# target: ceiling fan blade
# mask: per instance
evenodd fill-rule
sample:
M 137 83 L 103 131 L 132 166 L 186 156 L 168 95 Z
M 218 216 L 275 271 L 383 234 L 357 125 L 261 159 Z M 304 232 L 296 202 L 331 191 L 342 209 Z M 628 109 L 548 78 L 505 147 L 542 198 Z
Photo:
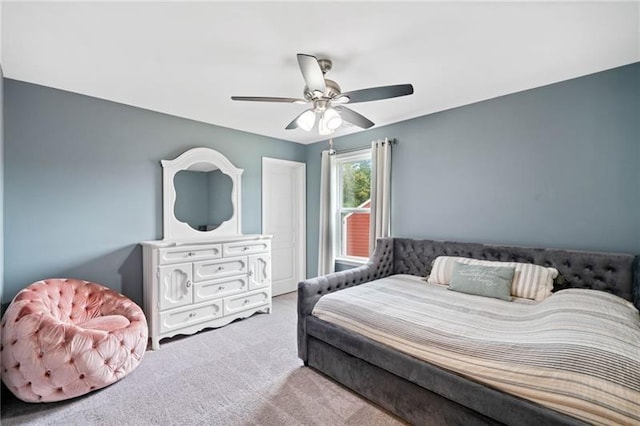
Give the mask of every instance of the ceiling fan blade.
M 341 117 L 343 120 L 362 128 L 367 129 L 374 126 L 374 123 L 362 115 L 346 107 L 342 106 L 336 106 L 335 109 L 339 112 Z
M 298 63 L 307 87 L 312 92 L 317 91 L 324 92 L 326 88 L 324 76 L 317 59 L 315 56 L 303 54 L 297 54 Z
M 380 86 L 382 87 L 369 88 L 342 93 L 341 96 L 345 96 L 349 98 L 349 103 L 365 102 L 385 99 L 414 94 L 413 86 L 410 84 L 400 84 L 402 85 Z
M 301 104 L 305 104 L 308 102 L 303 99 L 292 98 L 272 97 L 258 97 L 236 96 L 231 96 L 231 99 L 235 101 L 250 101 L 269 102 L 292 103 Z

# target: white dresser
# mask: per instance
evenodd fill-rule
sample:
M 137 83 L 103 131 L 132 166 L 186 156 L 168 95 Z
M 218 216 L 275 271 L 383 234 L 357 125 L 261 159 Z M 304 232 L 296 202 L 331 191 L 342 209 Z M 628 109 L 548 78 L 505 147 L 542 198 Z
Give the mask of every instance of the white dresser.
M 160 339 L 180 334 L 192 334 L 205 328 L 223 326 L 236 319 L 248 317 L 257 312 L 271 313 L 271 273 L 270 236 L 260 235 L 236 235 L 238 236 L 212 238 L 206 241 L 184 242 L 154 241 L 143 242 L 144 308 L 148 320 L 152 349 L 158 349 Z

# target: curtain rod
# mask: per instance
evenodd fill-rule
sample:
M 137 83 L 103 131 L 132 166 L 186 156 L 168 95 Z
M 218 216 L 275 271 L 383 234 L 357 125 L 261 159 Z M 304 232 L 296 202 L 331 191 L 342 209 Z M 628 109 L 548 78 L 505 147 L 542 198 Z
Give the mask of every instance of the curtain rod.
M 346 153 L 358 151 L 371 148 L 371 146 L 366 146 L 350 148 L 342 150 L 337 150 L 333 149 L 333 142 L 331 138 L 329 142 L 330 146 L 330 156 L 331 155 Z M 385 138 L 385 140 L 382 140 L 383 144 L 386 139 L 392 145 L 396 144 L 396 143 L 395 139 L 391 138 Z

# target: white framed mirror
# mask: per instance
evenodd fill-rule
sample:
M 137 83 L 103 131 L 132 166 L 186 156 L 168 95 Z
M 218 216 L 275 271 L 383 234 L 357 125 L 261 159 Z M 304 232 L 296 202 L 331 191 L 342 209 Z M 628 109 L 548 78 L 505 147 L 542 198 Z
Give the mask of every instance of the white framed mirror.
M 235 167 L 226 157 L 216 150 L 201 147 L 188 150 L 173 160 L 162 160 L 163 174 L 163 240 L 205 240 L 215 236 L 241 235 L 241 177 L 243 170 Z

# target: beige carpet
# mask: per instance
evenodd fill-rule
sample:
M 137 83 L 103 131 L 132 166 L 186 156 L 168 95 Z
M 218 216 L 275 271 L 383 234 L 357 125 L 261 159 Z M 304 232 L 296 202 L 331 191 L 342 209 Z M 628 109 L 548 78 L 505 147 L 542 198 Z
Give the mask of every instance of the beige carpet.
M 126 378 L 106 388 L 73 400 L 48 404 L 27 404 L 4 394 L 0 420 L 3 425 L 213 425 L 403 425 L 401 421 L 322 375 L 302 365 L 296 354 L 296 294 L 292 293 L 274 298 L 272 315 L 259 314 L 218 329 L 205 331 L 192 336 L 164 340 L 159 350 L 147 352 L 140 366 Z

